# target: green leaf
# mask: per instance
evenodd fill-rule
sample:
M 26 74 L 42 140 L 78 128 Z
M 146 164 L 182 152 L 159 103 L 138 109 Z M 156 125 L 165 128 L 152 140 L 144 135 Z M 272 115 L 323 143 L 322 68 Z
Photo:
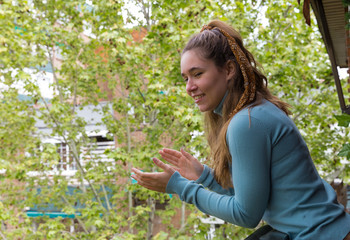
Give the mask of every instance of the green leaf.
M 335 115 L 335 118 L 338 120 L 339 126 L 348 127 L 350 124 L 350 115 L 348 114 L 343 114 L 341 115 Z
M 105 224 L 105 222 L 100 219 L 97 219 L 94 223 L 96 227 L 98 227 L 99 228 L 104 226 Z
M 342 148 L 338 154 L 340 156 L 346 157 L 346 158 L 350 159 L 350 144 L 344 144 Z

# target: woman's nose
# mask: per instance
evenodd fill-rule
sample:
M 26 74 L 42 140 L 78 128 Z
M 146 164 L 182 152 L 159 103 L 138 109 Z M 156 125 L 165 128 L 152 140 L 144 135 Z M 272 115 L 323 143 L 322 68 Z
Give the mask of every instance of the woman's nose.
M 189 95 L 192 91 L 193 91 L 197 89 L 197 87 L 190 78 L 189 78 L 186 84 L 186 90 Z

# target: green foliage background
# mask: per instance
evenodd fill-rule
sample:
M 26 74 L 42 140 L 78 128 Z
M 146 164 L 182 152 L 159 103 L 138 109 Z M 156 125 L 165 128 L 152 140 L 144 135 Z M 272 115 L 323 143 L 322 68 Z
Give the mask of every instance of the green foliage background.
M 231 24 L 240 31 L 247 47 L 261 64 L 269 82 L 269 86 L 274 93 L 292 106 L 292 118 L 300 130 L 308 145 L 315 163 L 322 176 L 330 181 L 337 175 L 349 182 L 349 168 L 345 154 L 337 155 L 343 145 L 349 142 L 349 127 L 338 127 L 334 115 L 340 113 L 330 65 L 321 37 L 314 19 L 311 27 L 305 25 L 300 8 L 295 0 L 265 1 L 246 0 L 228 1 L 224 0 L 150 1 L 127 1 L 141 10 L 135 15 L 124 1 L 101 0 L 86 4 L 86 0 L 76 1 L 48 0 L 18 1 L 2 0 L 0 4 L 0 67 L 1 94 L 0 115 L 0 169 L 4 170 L 0 176 L 0 236 L 4 239 L 168 239 L 189 239 L 195 235 L 197 239 L 204 239 L 209 231 L 209 225 L 202 223 L 198 217 L 206 217 L 191 206 L 186 205 L 188 213 L 179 230 L 170 220 L 183 205 L 178 198 L 142 189 L 128 181 L 131 165 L 148 171 L 154 169 L 150 160 L 162 146 L 164 136 L 172 139 L 171 148 L 185 147 L 205 161 L 208 149 L 202 134 L 203 130 L 201 114 L 186 94 L 179 68 L 181 50 L 188 38 L 210 20 L 218 18 Z M 99 106 L 100 99 L 108 99 L 109 104 L 103 110 L 103 123 L 109 131 L 110 137 L 117 140 L 118 148 L 105 152 L 114 162 L 94 164 L 99 157 L 83 163 L 79 157 L 84 147 L 92 143 L 85 130 L 86 122 L 76 114 L 78 109 L 86 105 Z M 49 176 L 48 172 L 60 162 L 56 145 L 42 143 L 45 137 L 58 137 L 69 146 L 78 165 L 78 170 L 74 177 L 81 191 L 76 192 L 73 196 L 65 193 L 71 181 L 60 174 Z M 76 232 L 72 233 L 68 230 L 69 221 L 58 218 L 29 218 L 24 211 L 26 207 L 47 202 L 68 214 L 74 214 L 77 210 L 74 206 L 78 202 L 85 206 L 76 217 Z M 39 68 L 48 64 L 53 66 L 54 83 L 50 87 L 55 94 L 49 101 L 43 97 L 37 81 L 24 69 L 28 68 L 37 73 L 44 72 Z M 252 231 L 225 223 L 216 233 L 215 239 L 242 239 Z M 152 236 L 155 215 L 160 216 L 167 229 Z M 39 119 L 52 129 L 50 136 L 44 136 L 36 129 L 35 122 Z M 132 31 L 147 32 L 142 41 L 133 41 Z M 132 196 L 147 202 L 137 207 L 129 205 Z M 27 100 L 19 100 L 18 95 L 21 91 L 18 86 L 25 90 L 25 94 L 32 96 Z M 165 210 L 155 210 L 156 201 L 168 203 Z M 135 141 L 131 134 L 142 131 L 144 141 Z M 60 63 L 54 62 L 53 53 L 61 53 L 64 60 Z M 83 37 L 82 32 L 88 28 L 90 32 L 89 38 Z M 108 202 L 106 187 L 114 193 Z M 101 84 L 105 84 L 112 91 L 101 91 Z M 111 116 L 107 107 L 112 107 L 116 114 Z M 33 229 L 33 223 L 40 223 L 38 229 Z M 39 198 L 36 188 L 42 188 Z

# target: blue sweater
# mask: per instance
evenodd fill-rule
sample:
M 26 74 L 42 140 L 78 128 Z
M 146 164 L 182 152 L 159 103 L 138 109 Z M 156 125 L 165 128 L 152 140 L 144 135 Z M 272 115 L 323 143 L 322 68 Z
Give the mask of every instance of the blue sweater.
M 306 145 L 296 126 L 289 117 L 272 103 L 265 101 L 260 105 L 254 107 L 250 110 L 250 121 L 249 118 L 248 109 L 244 109 L 235 115 L 229 124 L 226 136 L 227 142 L 232 159 L 231 173 L 234 189 L 224 189 L 215 181 L 211 169 L 205 165 L 202 175 L 197 181 L 190 181 L 184 178 L 176 171 L 169 180 L 166 190 L 169 193 L 177 193 L 182 201 L 193 204 L 203 212 L 240 226 L 251 228 L 256 227 L 260 220 L 264 220 L 274 228 L 289 235 L 291 239 L 306 240 L 314 239 L 323 240 L 342 240 L 350 230 L 350 215 L 345 213 L 343 206 L 337 203 L 335 192 L 331 186 L 321 179 L 313 163 Z

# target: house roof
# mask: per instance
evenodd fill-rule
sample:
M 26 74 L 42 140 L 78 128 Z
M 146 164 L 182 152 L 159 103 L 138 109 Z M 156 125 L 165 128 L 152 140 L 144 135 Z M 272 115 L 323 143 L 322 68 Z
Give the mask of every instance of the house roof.
M 78 107 L 77 106 L 76 113 L 77 117 L 81 117 L 86 123 L 85 129 L 87 133 L 89 136 L 98 135 L 104 135 L 107 133 L 107 129 L 105 125 L 103 123 L 104 114 L 103 113 L 103 107 L 108 106 L 109 110 L 109 112 L 112 116 L 113 112 L 112 105 L 107 102 L 100 102 L 97 106 L 91 105 L 83 106 L 82 108 Z M 42 119 L 38 118 L 35 125 L 39 132 L 43 134 L 51 134 L 52 132 L 52 128 L 48 127 Z
M 348 51 L 347 44 L 350 40 L 347 29 L 346 14 L 348 10 L 343 4 L 342 0 L 304 0 L 303 13 L 306 20 L 306 23 L 310 25 L 310 3 L 316 17 L 318 26 L 327 50 L 331 64 L 340 105 L 342 112 L 345 113 L 350 114 L 350 106 L 346 105 L 341 82 L 338 71 L 338 67 L 344 68 L 348 68 L 347 57 L 350 56 L 350 51 Z M 300 0 L 298 0 L 299 4 Z
M 334 56 L 334 64 L 339 67 L 346 68 L 347 66 L 346 57 L 346 31 L 345 8 L 341 0 L 311 0 L 311 4 L 318 23 L 319 28 L 331 59 L 332 62 L 332 53 Z M 329 49 L 332 46 L 333 50 Z

